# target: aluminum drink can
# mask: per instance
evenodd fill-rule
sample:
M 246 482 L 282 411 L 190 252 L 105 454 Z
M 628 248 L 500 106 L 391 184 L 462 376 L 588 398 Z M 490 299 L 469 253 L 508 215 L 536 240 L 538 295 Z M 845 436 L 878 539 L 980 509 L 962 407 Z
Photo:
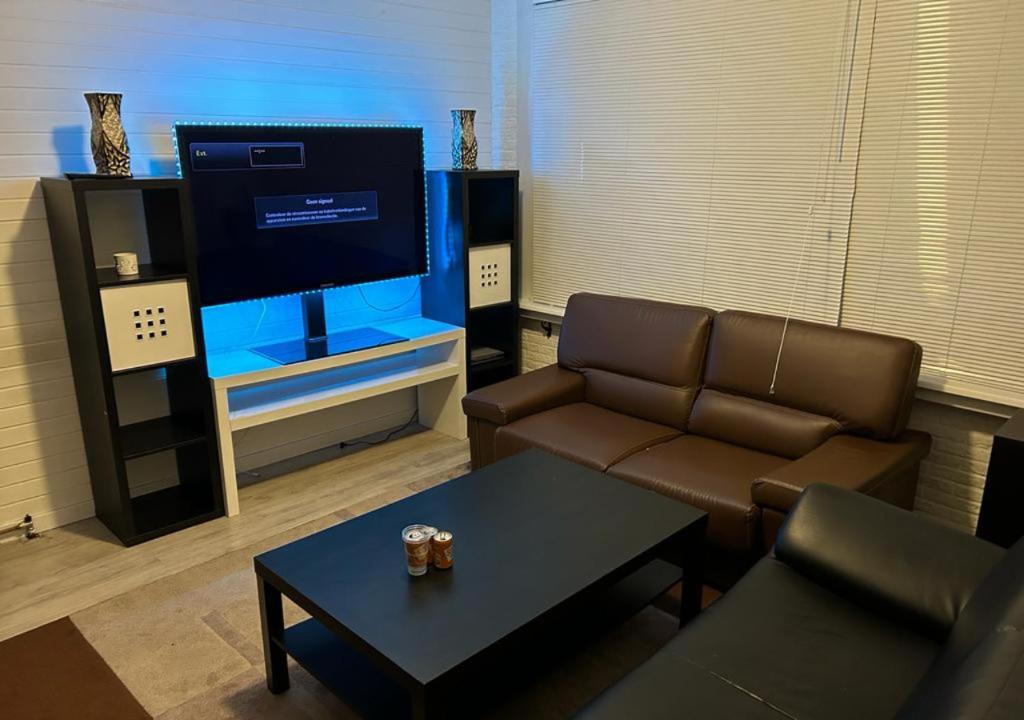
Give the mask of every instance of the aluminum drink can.
M 436 527 L 425 525 L 421 526 L 421 528 L 428 536 L 431 540 L 436 535 L 438 531 Z M 428 554 L 428 565 L 433 565 L 433 550 Z
M 452 567 L 453 563 L 453 534 L 448 531 L 438 531 L 432 538 L 432 547 L 433 563 L 436 569 L 448 569 Z
M 421 576 L 427 572 L 427 566 L 431 552 L 431 536 L 426 533 L 421 525 L 412 525 L 403 529 L 402 536 L 406 556 L 408 573 L 413 576 Z

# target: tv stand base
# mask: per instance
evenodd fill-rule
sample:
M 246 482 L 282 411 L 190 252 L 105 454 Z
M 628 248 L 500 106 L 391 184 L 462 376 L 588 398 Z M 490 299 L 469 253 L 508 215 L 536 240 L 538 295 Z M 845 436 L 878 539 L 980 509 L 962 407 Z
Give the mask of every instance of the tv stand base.
M 322 337 L 305 339 L 295 339 L 256 348 L 253 351 L 279 364 L 284 365 L 320 359 L 351 352 L 402 342 L 408 338 L 371 327 L 363 327 L 330 334 Z
M 233 443 L 233 432 L 409 388 L 416 388 L 420 424 L 454 438 L 467 438 L 466 419 L 461 407 L 461 399 L 466 393 L 465 329 L 425 318 L 410 318 L 367 329 L 396 340 L 335 354 L 283 364 L 270 358 L 266 351 L 234 350 L 209 357 L 226 515 L 233 516 L 240 511 Z M 327 345 L 334 348 L 332 334 Z

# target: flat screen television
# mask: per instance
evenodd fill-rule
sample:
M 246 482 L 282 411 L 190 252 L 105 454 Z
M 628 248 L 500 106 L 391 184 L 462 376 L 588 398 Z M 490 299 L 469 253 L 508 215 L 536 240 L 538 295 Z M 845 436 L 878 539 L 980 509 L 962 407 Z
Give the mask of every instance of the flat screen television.
M 427 273 L 426 222 L 422 128 L 404 127 L 178 124 L 175 129 L 181 174 L 190 181 L 195 212 L 200 297 L 204 306 L 421 274 Z

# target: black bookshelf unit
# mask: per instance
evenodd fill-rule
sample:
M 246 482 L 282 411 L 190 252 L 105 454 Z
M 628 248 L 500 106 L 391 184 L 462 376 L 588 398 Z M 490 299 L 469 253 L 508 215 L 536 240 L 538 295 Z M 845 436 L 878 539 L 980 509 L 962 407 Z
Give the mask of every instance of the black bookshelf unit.
M 423 315 L 466 328 L 467 348 L 468 389 L 472 390 L 518 375 L 520 366 L 519 293 L 520 262 L 519 229 L 519 172 L 515 170 L 434 170 L 427 173 L 430 273 L 423 281 Z
M 223 499 L 212 405 L 205 355 L 194 253 L 195 239 L 187 181 L 175 178 L 116 179 L 90 178 L 44 178 L 42 184 L 73 375 L 97 517 L 126 545 L 133 545 L 223 515 Z M 113 257 L 103 248 L 115 244 L 119 251 L 137 251 L 142 262 L 137 275 L 119 276 L 109 264 Z M 124 230 L 118 220 L 142 208 L 136 230 Z M 145 297 L 165 297 L 170 286 L 176 306 L 158 301 L 145 308 Z M 100 200 L 114 220 L 108 223 L 91 211 Z M 165 347 L 189 346 L 190 351 L 159 357 Z M 147 488 L 156 467 L 161 474 L 156 488 Z M 124 301 L 138 303 L 139 309 L 124 311 Z M 125 203 L 125 212 L 109 210 Z M 142 359 L 132 363 L 132 352 Z
M 1008 549 L 1024 536 L 1024 523 L 1018 510 L 1024 500 L 1024 479 L 1020 473 L 1024 465 L 1024 410 L 1017 410 L 994 434 L 992 446 L 976 531 L 976 536 Z

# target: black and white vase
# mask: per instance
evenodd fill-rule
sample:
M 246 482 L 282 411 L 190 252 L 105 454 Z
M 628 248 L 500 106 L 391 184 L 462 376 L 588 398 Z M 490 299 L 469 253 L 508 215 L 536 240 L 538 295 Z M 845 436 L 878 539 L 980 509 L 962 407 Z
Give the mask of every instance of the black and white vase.
M 470 109 L 456 109 L 451 111 L 453 123 L 452 146 L 452 168 L 458 170 L 473 170 L 477 169 L 478 144 L 475 132 L 474 123 L 476 110 Z
M 84 95 L 90 111 L 92 121 L 91 136 L 91 147 L 97 174 L 121 177 L 131 177 L 130 156 L 127 138 L 122 123 L 120 111 L 122 95 L 118 93 L 91 92 Z

